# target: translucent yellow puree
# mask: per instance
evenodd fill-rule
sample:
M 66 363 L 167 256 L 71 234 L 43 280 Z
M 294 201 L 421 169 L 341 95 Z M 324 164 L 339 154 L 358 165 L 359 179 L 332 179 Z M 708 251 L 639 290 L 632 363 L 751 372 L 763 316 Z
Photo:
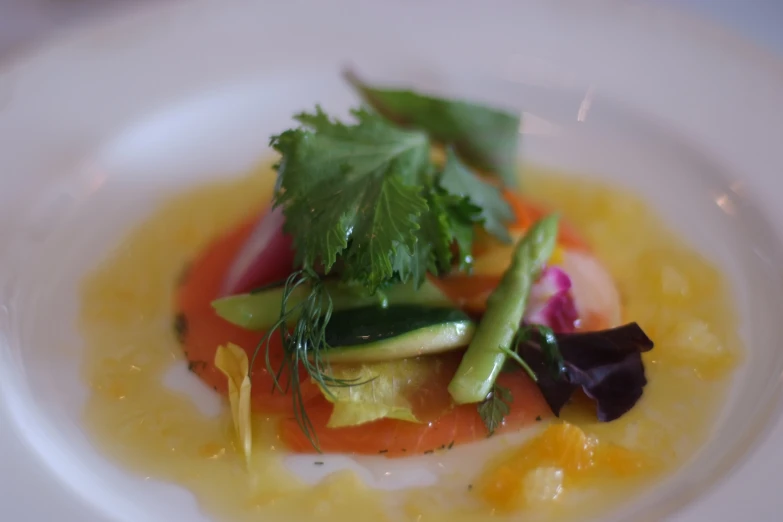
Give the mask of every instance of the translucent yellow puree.
M 470 471 L 459 488 L 438 486 L 398 492 L 373 491 L 350 471 L 336 473 L 315 486 L 305 486 L 281 465 L 285 451 L 273 433 L 274 419 L 258 417 L 253 419 L 253 455 L 248 466 L 238 448 L 227 403 L 217 418 L 202 414 L 190 398 L 163 385 L 163 375 L 173 366 L 186 364 L 173 332 L 172 293 L 182 267 L 213 238 L 268 202 L 273 177 L 263 172 L 186 192 L 161 206 L 150 219 L 131 232 L 109 258 L 83 282 L 81 324 L 85 342 L 83 375 L 91 390 L 85 413 L 88 429 L 99 448 L 131 470 L 145 477 L 178 483 L 194 493 L 202 509 L 219 520 L 432 521 L 458 522 L 485 519 L 487 515 L 529 520 L 566 520 L 612 508 L 683 462 L 706 437 L 741 351 L 733 308 L 720 272 L 670 233 L 638 197 L 594 182 L 527 168 L 525 185 L 528 195 L 551 204 L 580 229 L 616 279 L 623 299 L 625 320 L 638 322 L 655 342 L 655 349 L 644 356 L 649 382 L 641 403 L 621 420 L 601 425 L 576 402 L 560 421 L 537 423 L 526 442 L 509 446 L 502 455 Z

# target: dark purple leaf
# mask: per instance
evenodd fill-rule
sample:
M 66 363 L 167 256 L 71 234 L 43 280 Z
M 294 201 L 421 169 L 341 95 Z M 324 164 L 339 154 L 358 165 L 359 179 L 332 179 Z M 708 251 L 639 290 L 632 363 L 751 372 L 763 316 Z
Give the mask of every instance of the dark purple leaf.
M 539 337 L 525 343 L 519 347 L 519 354 L 531 367 L 538 377 L 538 385 L 552 410 L 557 416 L 579 386 L 596 403 L 598 420 L 604 422 L 615 420 L 629 411 L 639 400 L 647 383 L 641 353 L 653 349 L 653 343 L 635 322 L 617 328 L 594 332 L 563 334 L 555 335 L 565 366 L 565 372 L 561 377 L 549 371 L 551 364 L 543 351 L 546 347 Z

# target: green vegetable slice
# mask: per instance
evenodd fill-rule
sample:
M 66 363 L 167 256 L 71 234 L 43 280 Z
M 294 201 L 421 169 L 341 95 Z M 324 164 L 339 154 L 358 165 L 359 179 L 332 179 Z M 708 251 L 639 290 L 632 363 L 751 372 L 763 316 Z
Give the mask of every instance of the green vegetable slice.
M 469 316 L 454 308 L 430 307 L 414 305 L 399 305 L 386 308 L 368 307 L 334 313 L 325 329 L 326 349 L 319 355 L 328 362 L 362 362 L 391 360 L 444 352 L 468 345 L 476 328 Z
M 349 286 L 343 285 L 339 281 L 327 280 L 322 282 L 331 299 L 334 311 L 346 310 L 374 305 L 384 307 L 392 305 L 410 303 L 431 306 L 449 306 L 451 301 L 434 285 L 426 280 L 418 290 L 412 284 L 402 284 L 392 285 L 374 295 L 366 295 Z M 236 325 L 249 330 L 265 330 L 273 326 L 279 320 L 283 299 L 286 294 L 285 284 L 281 284 L 261 291 L 225 297 L 212 301 L 212 307 L 220 317 Z M 299 319 L 301 313 L 300 306 L 311 292 L 311 285 L 301 284 L 287 294 L 287 320 L 292 323 Z

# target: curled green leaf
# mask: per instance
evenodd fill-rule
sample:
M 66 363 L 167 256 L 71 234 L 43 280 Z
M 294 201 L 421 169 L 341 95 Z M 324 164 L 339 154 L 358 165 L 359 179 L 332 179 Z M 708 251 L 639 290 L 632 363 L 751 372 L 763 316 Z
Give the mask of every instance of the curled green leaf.
M 398 125 L 424 130 L 437 141 L 452 146 L 465 161 L 476 168 L 493 172 L 500 176 L 506 184 L 513 187 L 517 185 L 516 165 L 520 123 L 519 115 L 477 104 L 459 100 L 452 100 L 425 95 L 408 90 L 376 88 L 364 83 L 350 70 L 345 75 L 350 84 L 360 93 L 366 102 L 381 114 Z

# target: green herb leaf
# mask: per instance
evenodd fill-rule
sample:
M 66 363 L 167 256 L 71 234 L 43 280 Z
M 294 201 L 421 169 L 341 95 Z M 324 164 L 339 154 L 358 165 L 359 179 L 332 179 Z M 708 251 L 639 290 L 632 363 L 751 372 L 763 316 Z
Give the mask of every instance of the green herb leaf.
M 368 184 L 365 194 L 360 204 L 359 216 L 353 225 L 352 241 L 344 255 L 345 261 L 345 278 L 350 281 L 357 281 L 364 284 L 371 293 L 394 274 L 392 259 L 400 250 L 413 251 L 417 241 L 416 231 L 419 227 L 417 218 L 428 210 L 426 201 L 419 195 L 419 187 L 404 185 L 399 175 L 386 175 Z M 406 269 L 403 265 L 397 269 Z
M 424 130 L 439 142 L 453 146 L 463 159 L 476 168 L 497 173 L 510 186 L 517 186 L 516 161 L 520 116 L 464 101 L 444 99 L 416 93 L 409 90 L 384 89 L 368 86 L 350 71 L 345 73 L 346 78 L 359 92 L 366 102 L 387 118 L 399 125 Z
M 495 384 L 490 394 L 486 400 L 478 404 L 478 412 L 487 428 L 489 436 L 493 435 L 496 429 L 501 426 L 504 419 L 510 412 L 510 404 L 514 401 L 509 389 Z
M 320 261 L 328 273 L 340 254 L 355 262 L 354 276 L 361 279 L 372 290 L 392 273 L 391 259 L 398 246 L 411 250 L 415 244 L 418 216 L 427 210 L 426 201 L 419 196 L 421 182 L 431 167 L 429 159 L 429 140 L 425 134 L 395 128 L 380 117 L 363 110 L 354 111 L 357 125 L 347 125 L 330 119 L 319 107 L 314 114 L 301 114 L 296 117 L 305 127 L 287 131 L 272 138 L 271 145 L 284 156 L 278 166 L 279 185 L 275 198 L 275 205 L 283 205 L 286 219 L 285 230 L 292 236 L 299 255 L 306 269 L 312 268 Z
M 447 159 L 439 183 L 442 188 L 451 194 L 469 199 L 471 203 L 480 209 L 480 221 L 488 232 L 505 242 L 511 242 L 505 223 L 513 219 L 513 211 L 503 198 L 499 189 L 482 180 L 462 163 L 450 147 L 447 151 Z

